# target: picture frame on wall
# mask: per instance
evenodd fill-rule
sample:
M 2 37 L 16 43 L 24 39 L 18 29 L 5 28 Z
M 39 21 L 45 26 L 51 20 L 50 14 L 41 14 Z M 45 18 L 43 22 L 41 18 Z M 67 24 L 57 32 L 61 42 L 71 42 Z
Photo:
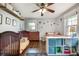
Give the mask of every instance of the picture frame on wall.
M 0 24 L 2 24 L 2 14 L 0 14 Z
M 6 24 L 10 25 L 11 23 L 11 19 L 7 17 L 6 18 L 6 22 L 5 20 Z
M 17 22 L 14 18 L 12 21 L 12 25 L 15 26 L 17 25 Z

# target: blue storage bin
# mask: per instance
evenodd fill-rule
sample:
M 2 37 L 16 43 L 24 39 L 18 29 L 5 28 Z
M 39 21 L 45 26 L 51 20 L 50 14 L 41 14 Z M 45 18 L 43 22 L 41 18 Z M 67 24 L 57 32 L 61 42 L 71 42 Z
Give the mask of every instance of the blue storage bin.
M 72 46 L 77 46 L 78 44 L 78 38 L 74 38 L 70 39 L 72 40 Z
M 60 46 L 63 45 L 63 39 L 61 38 L 57 38 L 56 41 L 56 46 Z
M 56 47 L 49 47 L 49 52 L 47 53 L 52 54 L 56 54 Z
M 51 38 L 53 39 L 48 39 L 48 45 L 53 47 L 56 46 L 56 39 Z

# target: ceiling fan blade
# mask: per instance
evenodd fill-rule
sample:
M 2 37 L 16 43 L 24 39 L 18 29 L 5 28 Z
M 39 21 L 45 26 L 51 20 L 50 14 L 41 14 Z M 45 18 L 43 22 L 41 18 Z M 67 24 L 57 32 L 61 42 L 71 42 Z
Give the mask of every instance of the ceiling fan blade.
M 36 6 L 40 7 L 41 6 L 37 3 L 36 2 Z
M 46 10 L 52 13 L 56 11 L 46 8 Z
M 47 7 L 48 6 L 49 6 L 55 3 L 48 3 Z
M 35 12 L 41 9 L 38 9 L 31 12 Z

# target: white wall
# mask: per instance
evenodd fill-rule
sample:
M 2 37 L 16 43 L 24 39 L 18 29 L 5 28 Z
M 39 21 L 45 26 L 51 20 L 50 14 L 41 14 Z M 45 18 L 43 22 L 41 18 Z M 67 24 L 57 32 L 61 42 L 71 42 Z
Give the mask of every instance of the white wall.
M 24 23 L 24 22 L 19 20 L 19 19 L 12 15 L 0 9 L 0 13 L 3 17 L 2 18 L 2 24 L 0 24 L 0 33 L 6 31 L 12 31 L 17 32 L 24 29 L 24 27 L 22 26 Z M 9 25 L 5 23 L 6 19 L 6 17 L 10 18 L 11 20 L 11 24 Z M 16 21 L 16 26 L 13 26 L 12 24 L 12 20 L 15 19 Z
M 65 13 L 59 17 L 57 18 L 56 19 L 60 21 L 60 19 L 62 19 L 62 23 L 60 24 L 63 25 L 59 27 L 62 28 L 61 30 L 65 36 L 67 33 L 67 26 L 66 28 L 67 25 L 66 24 L 67 18 L 71 16 L 72 15 L 76 14 L 76 9 L 71 9 L 73 10 L 70 10 Z
M 76 29 L 78 37 L 79 35 L 79 4 L 76 4 L 76 5 L 66 11 L 61 15 L 57 18 L 55 19 L 59 20 L 61 17 L 63 20 L 64 30 L 63 28 L 64 32 L 63 30 L 65 36 L 67 32 L 66 22 L 67 18 L 71 16 L 76 14 L 77 12 L 77 31 Z
M 57 32 L 62 33 L 60 34 L 64 35 L 64 23 L 63 16 L 61 19 L 61 17 L 57 19 L 55 19 L 57 24 L 56 31 Z

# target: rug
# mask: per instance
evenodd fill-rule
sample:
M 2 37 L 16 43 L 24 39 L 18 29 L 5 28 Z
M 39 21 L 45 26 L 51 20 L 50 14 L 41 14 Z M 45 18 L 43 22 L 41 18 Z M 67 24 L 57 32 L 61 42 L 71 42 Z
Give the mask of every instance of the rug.
M 46 53 L 41 52 L 36 48 L 29 48 L 26 52 L 26 56 L 46 56 Z

